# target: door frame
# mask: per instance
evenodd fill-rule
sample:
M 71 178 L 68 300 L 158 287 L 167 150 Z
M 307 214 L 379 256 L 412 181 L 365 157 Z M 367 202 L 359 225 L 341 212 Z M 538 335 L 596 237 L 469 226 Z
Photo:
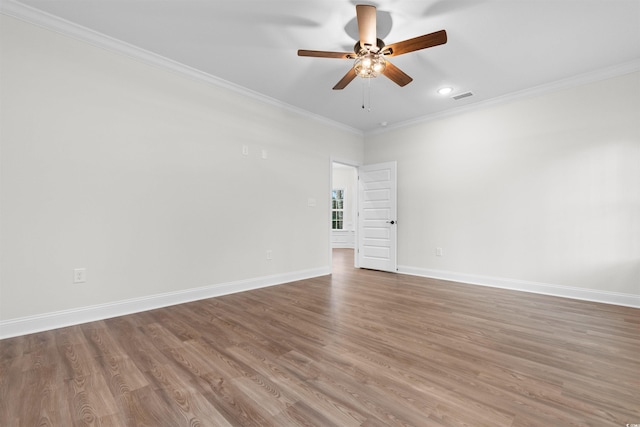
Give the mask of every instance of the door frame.
M 330 157 L 329 167 L 330 171 L 329 190 L 327 193 L 328 200 L 327 205 L 329 212 L 328 218 L 330 223 L 332 210 L 331 203 L 331 192 L 333 189 L 333 165 L 336 163 L 352 167 L 356 169 L 356 188 L 358 188 L 357 177 L 359 174 L 359 169 L 362 165 L 362 163 L 353 160 Z M 359 218 L 357 214 L 359 212 L 358 199 L 358 195 L 356 194 L 353 201 L 356 214 L 354 218 L 354 267 L 359 269 L 358 255 L 357 257 L 359 246 L 358 238 Z M 332 271 L 333 269 L 332 232 L 331 226 L 329 226 L 328 238 L 329 254 L 329 266 Z

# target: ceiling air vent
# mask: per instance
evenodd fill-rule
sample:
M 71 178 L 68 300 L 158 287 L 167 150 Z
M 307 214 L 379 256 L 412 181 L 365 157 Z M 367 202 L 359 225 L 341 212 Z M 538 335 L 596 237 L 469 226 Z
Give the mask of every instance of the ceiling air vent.
M 473 93 L 471 92 L 464 92 L 466 93 L 459 94 L 452 97 L 454 100 L 458 100 L 469 97 L 473 96 Z

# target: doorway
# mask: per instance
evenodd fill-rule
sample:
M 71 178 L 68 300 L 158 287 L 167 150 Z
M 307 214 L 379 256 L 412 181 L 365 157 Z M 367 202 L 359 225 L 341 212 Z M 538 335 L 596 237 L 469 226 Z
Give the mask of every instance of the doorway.
M 331 199 L 329 260 L 333 270 L 333 251 L 339 249 L 348 249 L 354 253 L 354 267 L 393 272 L 397 272 L 397 165 L 396 161 L 360 166 L 338 161 L 331 161 Z
M 358 170 L 356 166 L 347 163 L 337 162 L 332 162 L 331 181 L 331 191 L 330 242 L 331 264 L 333 270 L 333 257 L 334 251 L 349 252 L 349 258 L 353 259 L 353 253 L 357 244 L 357 219 L 358 185 L 357 178 Z

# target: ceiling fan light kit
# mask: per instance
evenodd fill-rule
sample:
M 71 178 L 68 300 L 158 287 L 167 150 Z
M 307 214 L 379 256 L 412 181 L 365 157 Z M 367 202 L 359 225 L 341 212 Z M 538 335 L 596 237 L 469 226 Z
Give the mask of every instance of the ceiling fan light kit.
M 359 77 L 366 78 L 374 78 L 383 73 L 386 68 L 386 62 L 384 58 L 379 54 L 367 53 L 366 55 L 360 56 L 356 59 L 353 67 L 355 72 Z
M 353 68 L 357 76 L 364 78 L 374 78 L 381 74 L 385 71 L 387 62 L 384 58 L 382 50 L 384 47 L 384 42 L 377 38 L 376 46 L 366 45 L 363 48 L 360 41 L 355 44 L 354 48 L 354 52 L 357 52 L 357 56 L 355 60 Z
M 353 66 L 347 73 L 332 89 L 337 90 L 344 89 L 355 77 L 368 78 L 374 78 L 382 74 L 397 84 L 402 87 L 410 83 L 413 79 L 385 58 L 392 57 L 419 50 L 447 43 L 447 36 L 446 31 L 442 30 L 386 46 L 384 42 L 376 36 L 376 7 L 369 5 L 356 5 L 356 11 L 359 35 L 360 40 L 354 45 L 354 52 L 335 52 L 308 50 L 298 50 L 299 56 L 345 59 L 355 60 Z

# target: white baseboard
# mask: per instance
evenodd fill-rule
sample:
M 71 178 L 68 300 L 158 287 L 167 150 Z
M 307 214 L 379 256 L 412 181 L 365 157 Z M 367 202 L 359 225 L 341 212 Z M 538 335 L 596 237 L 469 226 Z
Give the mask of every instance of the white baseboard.
M 509 279 L 458 273 L 446 271 L 427 269 L 404 266 L 398 266 L 398 272 L 404 274 L 484 286 L 541 294 L 595 302 L 638 308 L 640 308 L 640 295 L 619 293 L 549 284 Z
M 78 308 L 7 320 L 0 322 L 0 339 L 8 338 L 23 335 L 120 316 L 208 298 L 292 282 L 331 274 L 331 270 L 328 266 L 319 268 L 257 278 L 190 289 L 181 291 L 159 294 L 109 303 Z
M 0 339 L 29 334 L 94 321 L 150 310 L 183 303 L 271 286 L 327 275 L 331 273 L 329 266 L 313 269 L 251 279 L 144 297 L 38 315 L 0 321 Z M 398 266 L 398 273 L 458 282 L 562 297 L 631 307 L 640 308 L 640 295 L 618 293 L 509 279 L 481 276 L 437 270 L 425 269 L 406 266 Z

